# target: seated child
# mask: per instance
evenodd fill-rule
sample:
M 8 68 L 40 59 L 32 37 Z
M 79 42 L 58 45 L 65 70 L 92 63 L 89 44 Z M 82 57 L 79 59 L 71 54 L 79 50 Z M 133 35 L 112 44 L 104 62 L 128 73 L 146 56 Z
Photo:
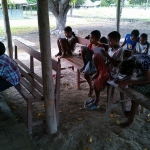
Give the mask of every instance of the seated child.
M 121 46 L 122 48 L 126 43 L 126 50 L 134 50 L 137 42 L 138 42 L 139 32 L 138 30 L 134 30 L 130 33 L 132 34 L 127 34 L 123 43 Z
M 89 98 L 91 96 L 93 92 L 93 88 L 91 84 L 90 75 L 91 75 L 96 72 L 96 68 L 93 63 L 92 60 L 92 55 L 95 53 L 99 53 L 103 58 L 104 60 L 105 58 L 102 53 L 103 52 L 100 52 L 105 50 L 103 46 L 100 42 L 99 40 L 100 40 L 101 33 L 97 30 L 95 30 L 91 32 L 90 39 L 90 45 L 89 43 L 88 47 L 82 47 L 81 54 L 83 60 L 84 66 L 80 69 L 81 73 L 82 71 L 84 72 L 84 76 L 88 83 L 90 87 L 90 90 L 88 94 Z
M 65 37 L 60 37 L 57 41 L 57 43 L 59 51 L 55 56 L 55 57 L 59 56 L 61 57 L 65 57 L 68 53 L 68 55 L 72 55 L 72 52 L 75 50 L 76 46 L 76 40 L 75 33 L 73 32 L 71 27 L 69 26 L 68 26 L 64 28 L 64 31 Z
M 114 31 L 108 34 L 108 42 L 110 49 L 109 47 L 108 52 L 104 51 L 103 54 L 107 59 L 108 62 L 107 63 L 108 69 L 110 73 L 111 77 L 112 78 L 113 78 L 117 75 L 118 67 L 118 66 L 121 61 L 123 61 L 124 54 L 124 50 L 121 46 L 120 48 L 119 42 L 121 37 L 119 33 L 120 32 Z
M 137 53 L 141 53 L 148 54 L 149 44 L 147 40 L 148 39 L 148 35 L 144 33 L 143 33 L 140 35 L 139 42 L 136 43 L 135 52 Z
M 100 55 L 96 54 L 93 55 L 93 58 L 94 64 L 96 67 L 97 72 L 95 73 L 97 74 L 93 75 L 92 80 L 94 80 L 94 85 L 91 85 L 93 89 L 93 86 L 95 91 L 96 97 L 96 99 L 91 99 L 86 102 L 85 103 L 84 107 L 89 110 L 99 109 L 97 108 L 99 108 L 99 104 L 98 106 L 100 99 L 100 92 L 104 89 L 106 84 L 110 77 L 110 74 L 113 75 L 112 72 L 113 69 L 114 71 L 114 68 L 118 67 L 119 63 L 123 60 L 123 47 L 122 49 L 119 45 L 120 38 L 120 34 L 116 31 L 114 31 L 108 34 L 108 43 L 110 47 L 108 51 L 109 52 L 103 51 L 102 50 L 103 55 L 108 58 L 109 63 L 107 67 L 107 65 Z M 117 73 L 116 71 L 115 74 Z
M 128 85 L 135 90 L 141 93 L 149 98 L 150 98 L 150 65 L 150 57 L 147 55 L 138 54 L 131 56 L 128 60 L 124 61 L 120 64 L 119 69 L 121 74 L 127 74 L 127 71 L 129 71 L 133 73 L 133 70 L 140 69 L 144 72 L 143 76 L 140 77 L 136 80 L 128 79 L 130 80 L 123 81 L 119 83 L 119 85 L 122 89 L 123 88 Z M 137 102 L 133 101 L 132 100 L 132 104 L 130 112 L 125 112 L 125 114 L 128 118 L 128 120 L 126 122 L 119 124 L 123 127 L 127 127 L 131 125 L 133 123 L 135 114 L 136 114 L 139 104 Z
M 5 47 L 3 43 L 1 41 L 0 43 L 0 92 L 5 90 L 12 86 L 16 86 L 20 81 L 20 73 L 16 63 L 5 54 L 4 55 L 5 51 Z
M 93 75 L 91 79 L 92 80 L 94 81 L 92 86 L 93 86 L 96 96 L 96 97 L 95 101 L 94 99 L 88 100 L 90 101 L 85 102 L 84 108 L 90 110 L 95 110 L 99 108 L 100 97 L 100 93 L 103 89 L 104 90 L 106 83 L 107 85 L 107 80 L 109 80 L 110 76 L 106 65 L 105 62 L 102 57 L 98 54 L 93 54 L 93 61 L 96 67 L 96 74 Z

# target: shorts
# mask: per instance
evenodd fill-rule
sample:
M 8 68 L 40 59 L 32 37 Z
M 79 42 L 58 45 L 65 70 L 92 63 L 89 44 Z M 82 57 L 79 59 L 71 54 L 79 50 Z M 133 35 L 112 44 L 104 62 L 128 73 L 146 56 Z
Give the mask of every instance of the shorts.
M 0 78 L 0 92 L 5 90 L 13 86 L 12 84 L 5 79 Z
M 96 72 L 97 70 L 93 62 L 94 61 L 89 61 L 86 65 L 86 66 L 83 72 L 90 75 Z

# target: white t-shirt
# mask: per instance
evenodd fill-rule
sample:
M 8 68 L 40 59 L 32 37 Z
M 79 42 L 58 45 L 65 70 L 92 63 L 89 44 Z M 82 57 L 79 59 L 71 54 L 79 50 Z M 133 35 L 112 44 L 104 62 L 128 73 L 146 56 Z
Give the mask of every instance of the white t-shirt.
M 143 45 L 140 44 L 140 42 L 137 42 L 136 45 L 135 50 L 136 48 L 136 52 L 141 53 L 146 53 L 146 49 L 149 47 L 149 43 L 147 42 Z
M 119 62 L 123 61 L 124 55 L 124 49 L 121 47 L 116 49 L 109 48 L 108 51 L 109 56 L 115 60 L 116 61 L 121 61 Z M 110 73 L 112 77 L 116 77 L 116 76 L 118 72 L 118 67 L 114 67 L 109 61 L 108 66 L 108 68 Z

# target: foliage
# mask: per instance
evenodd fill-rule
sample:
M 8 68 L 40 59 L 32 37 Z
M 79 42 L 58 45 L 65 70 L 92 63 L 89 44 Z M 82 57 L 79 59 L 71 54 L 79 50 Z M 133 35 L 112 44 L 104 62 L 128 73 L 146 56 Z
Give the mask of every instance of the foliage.
M 134 5 L 141 5 L 146 3 L 148 1 L 146 0 L 129 0 L 129 4 Z
M 101 2 L 101 6 L 110 6 L 110 4 L 117 4 L 117 0 L 102 0 Z
M 84 0 L 71 0 L 70 4 L 73 5 L 75 3 L 77 5 L 81 5 L 86 1 Z
M 30 3 L 36 3 L 36 0 L 27 0 L 29 4 Z

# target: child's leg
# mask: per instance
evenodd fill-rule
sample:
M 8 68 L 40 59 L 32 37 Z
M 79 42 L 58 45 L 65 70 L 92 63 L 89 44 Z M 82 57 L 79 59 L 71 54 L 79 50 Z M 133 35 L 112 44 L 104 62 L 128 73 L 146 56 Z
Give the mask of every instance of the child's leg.
M 67 53 L 71 55 L 72 55 L 72 51 L 76 50 L 75 49 L 76 44 L 76 40 L 77 39 L 73 38 L 72 39 L 68 41 L 69 45 L 68 51 L 69 50 Z
M 120 124 L 122 128 L 123 127 L 124 128 L 130 126 L 132 124 L 134 120 L 134 115 L 135 117 L 139 104 L 137 102 L 133 101 L 132 100 L 132 104 L 129 118 L 128 119 L 126 122 Z
M 86 63 L 86 58 L 85 60 L 86 52 L 87 48 L 83 46 L 81 48 L 81 55 L 83 62 L 83 66 L 80 70 L 81 72 L 85 69 Z
M 63 55 L 62 54 L 62 52 L 60 42 L 60 37 L 57 41 L 57 44 L 59 51 L 55 56 L 55 57 Z
M 84 75 L 84 76 L 88 83 L 90 88 L 88 95 L 89 97 L 92 96 L 93 92 L 92 81 L 91 83 L 90 75 L 89 74 L 85 72 Z
M 93 104 L 97 106 L 99 104 L 100 100 L 100 90 L 97 90 L 96 86 L 94 84 L 94 89 L 96 96 L 95 102 Z
M 59 42 L 60 42 L 60 46 L 62 51 L 62 53 L 61 57 L 65 57 L 66 55 L 67 50 L 66 49 L 66 42 L 67 44 L 66 39 L 60 39 Z

